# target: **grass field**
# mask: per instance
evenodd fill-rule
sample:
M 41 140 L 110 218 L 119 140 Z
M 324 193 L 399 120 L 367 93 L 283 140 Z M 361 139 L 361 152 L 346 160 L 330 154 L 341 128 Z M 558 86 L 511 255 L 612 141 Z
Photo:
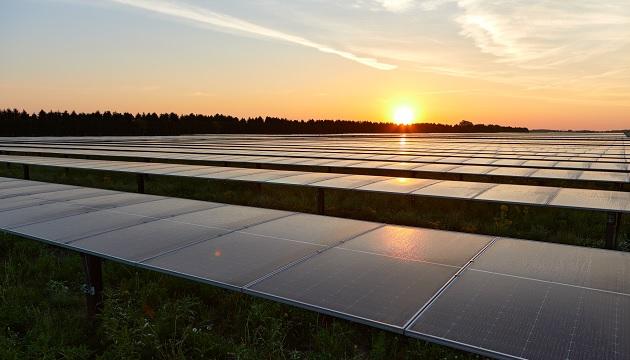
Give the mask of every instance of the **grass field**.
M 105 300 L 103 312 L 93 324 L 86 319 L 84 296 L 81 290 L 83 275 L 79 254 L 3 234 L 0 241 L 0 359 L 75 359 L 92 358 L 115 359 L 141 358 L 294 359 L 406 359 L 411 358 L 468 359 L 476 356 L 307 311 L 198 283 L 110 262 L 104 264 Z M 393 223 L 533 239 L 588 246 L 602 246 L 605 215 L 587 212 L 447 201 L 411 201 L 407 198 L 336 191 L 329 191 L 326 200 L 326 214 Z M 309 212 L 316 210 L 315 191 L 290 187 L 275 187 L 202 180 L 186 180 L 155 176 L 148 179 L 146 189 L 149 193 Z M 136 177 L 129 175 L 32 167 L 31 179 L 131 191 L 136 191 Z M 630 250 L 629 222 L 626 216 L 620 232 L 620 250 Z M 21 176 L 21 168 L 2 166 L 0 176 Z

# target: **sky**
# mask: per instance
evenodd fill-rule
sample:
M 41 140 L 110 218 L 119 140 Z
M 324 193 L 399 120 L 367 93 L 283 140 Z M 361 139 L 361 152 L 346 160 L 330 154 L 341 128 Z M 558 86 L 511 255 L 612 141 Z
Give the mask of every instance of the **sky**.
M 297 119 L 313 118 L 388 121 L 402 105 L 412 109 L 418 122 L 456 123 L 464 119 L 477 123 L 488 123 L 535 128 L 600 130 L 630 128 L 630 7 L 627 0 L 176 0 L 0 0 L 0 107 L 24 109 L 28 111 L 53 110 L 201 113 L 208 114 L 223 113 L 241 117 L 276 116 Z

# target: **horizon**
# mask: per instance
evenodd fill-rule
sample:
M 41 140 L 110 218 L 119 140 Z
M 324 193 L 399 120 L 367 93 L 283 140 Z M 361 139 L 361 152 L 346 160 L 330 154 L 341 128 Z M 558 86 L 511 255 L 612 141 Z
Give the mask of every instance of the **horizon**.
M 273 117 L 296 120 L 331 119 L 378 122 L 458 124 L 463 118 L 476 124 L 491 124 L 538 129 L 611 131 L 626 129 L 630 119 L 630 10 L 621 0 L 583 1 L 567 4 L 538 0 L 526 4 L 505 0 L 490 5 L 478 0 L 356 0 L 340 4 L 328 0 L 285 3 L 278 1 L 184 1 L 108 0 L 97 2 L 78 0 L 10 0 L 0 5 L 0 46 L 9 50 L 0 62 L 0 108 L 23 109 L 30 113 L 51 109 L 82 112 L 109 111 L 136 113 L 227 114 L 240 118 Z

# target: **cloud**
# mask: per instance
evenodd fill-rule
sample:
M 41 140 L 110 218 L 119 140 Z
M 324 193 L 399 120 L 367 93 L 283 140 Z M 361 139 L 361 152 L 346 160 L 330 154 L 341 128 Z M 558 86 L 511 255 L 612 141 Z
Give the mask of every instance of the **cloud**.
M 401 12 L 410 9 L 414 5 L 415 1 L 413 0 L 375 0 L 375 2 L 381 6 L 385 10 L 393 12 Z
M 457 4 L 462 12 L 454 18 L 461 28 L 460 34 L 473 40 L 475 46 L 484 53 L 495 56 L 499 61 L 527 68 L 546 68 L 562 66 L 569 63 L 574 63 L 617 50 L 630 43 L 630 14 L 625 0 L 607 1 L 604 5 L 599 1 L 585 0 L 574 2 L 560 2 L 544 0 L 531 0 L 526 2 L 515 0 L 498 0 L 490 2 L 483 0 L 458 0 Z
M 324 53 L 336 55 L 349 60 L 380 70 L 393 70 L 398 66 L 381 62 L 375 58 L 364 57 L 315 42 L 302 37 L 286 33 L 262 26 L 230 16 L 181 3 L 156 0 L 111 0 L 113 2 L 138 8 L 161 14 L 170 16 L 212 26 L 216 28 L 263 37 L 295 44 L 314 49 Z

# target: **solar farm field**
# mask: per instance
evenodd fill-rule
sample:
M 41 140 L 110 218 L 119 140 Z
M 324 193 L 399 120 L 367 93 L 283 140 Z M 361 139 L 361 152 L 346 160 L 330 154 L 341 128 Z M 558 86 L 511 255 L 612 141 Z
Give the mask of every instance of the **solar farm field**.
M 313 136 L 231 135 L 160 137 L 0 138 L 0 253 L 2 273 L 0 288 L 0 358 L 248 358 L 387 359 L 393 358 L 630 359 L 630 194 L 630 139 L 623 134 L 575 133 L 532 133 L 528 134 L 433 134 Z

